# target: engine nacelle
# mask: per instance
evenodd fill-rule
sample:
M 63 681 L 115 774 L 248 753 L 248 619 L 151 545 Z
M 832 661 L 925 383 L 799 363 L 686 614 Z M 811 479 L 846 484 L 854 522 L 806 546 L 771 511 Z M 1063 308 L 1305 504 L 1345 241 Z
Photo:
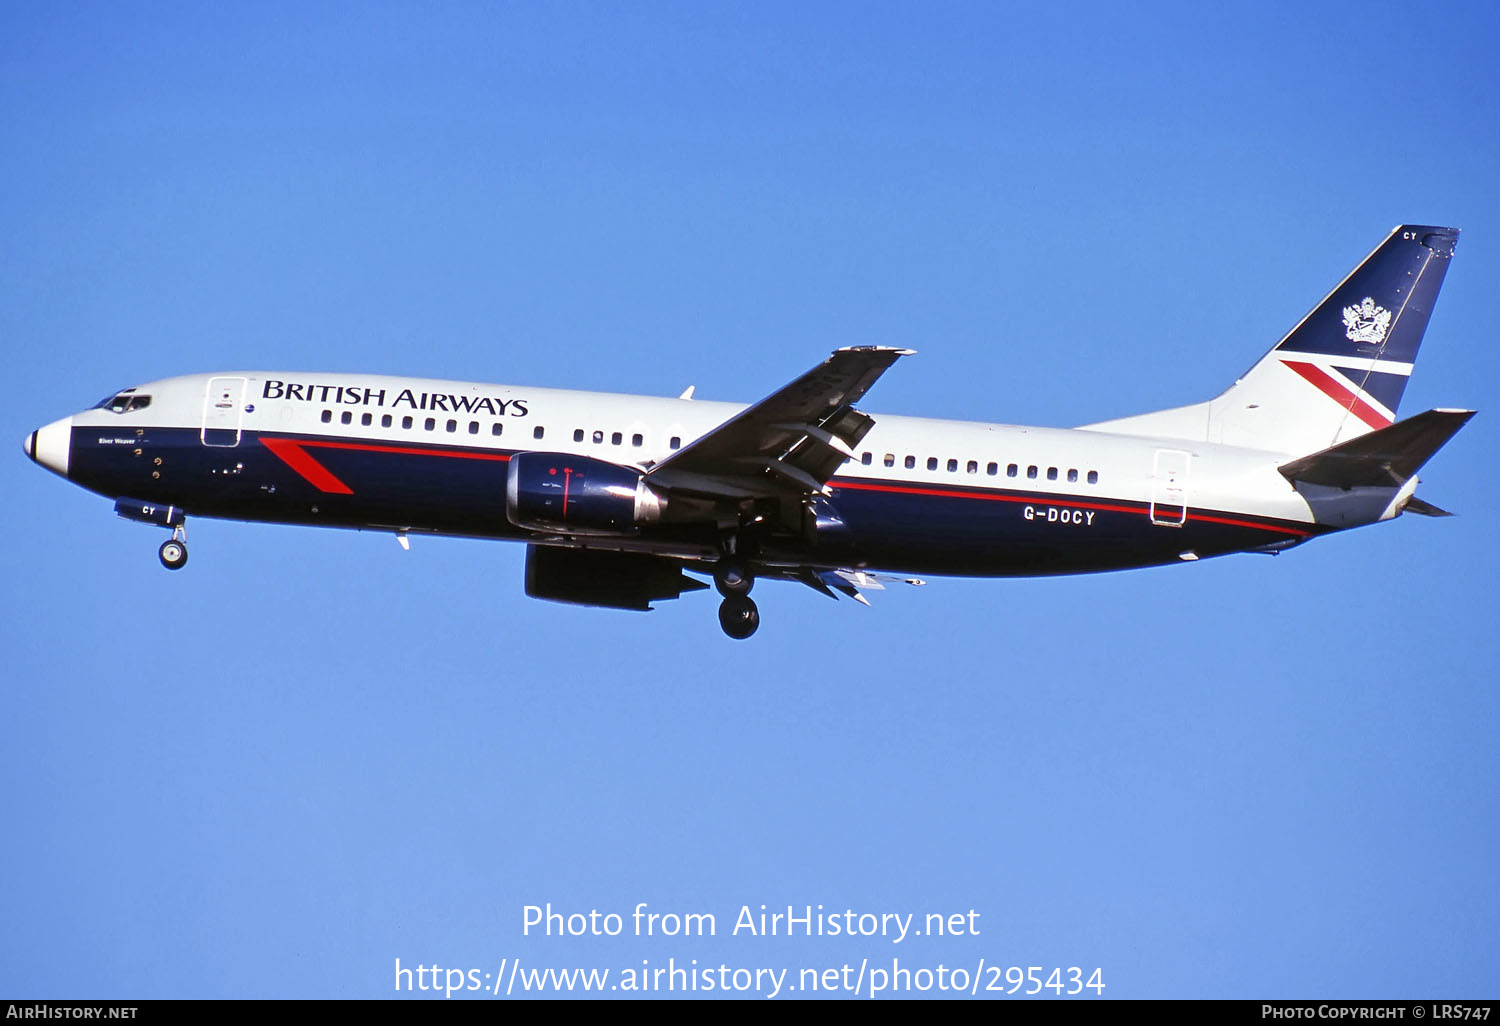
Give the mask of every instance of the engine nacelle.
M 652 602 L 677 598 L 684 592 L 707 589 L 707 585 L 684 574 L 678 565 L 668 560 L 644 554 L 585 551 L 530 545 L 526 553 L 525 589 L 528 596 L 557 602 L 620 609 L 649 610 Z
M 555 531 L 573 535 L 633 533 L 642 525 L 660 521 L 666 501 L 645 482 L 643 474 L 637 469 L 577 455 L 531 452 L 514 455 L 508 463 L 506 516 L 514 526 L 530 530 Z

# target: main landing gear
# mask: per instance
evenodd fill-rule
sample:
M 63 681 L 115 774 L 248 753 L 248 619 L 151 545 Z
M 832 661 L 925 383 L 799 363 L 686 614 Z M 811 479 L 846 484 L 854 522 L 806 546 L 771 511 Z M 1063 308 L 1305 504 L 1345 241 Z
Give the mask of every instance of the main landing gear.
M 162 544 L 159 549 L 159 558 L 163 566 L 170 570 L 177 570 L 184 566 L 188 558 L 188 552 L 180 527 L 174 529 L 172 538 Z
M 758 628 L 760 620 L 757 605 L 748 595 L 754 584 L 754 576 L 744 564 L 732 557 L 727 557 L 721 561 L 714 574 L 715 586 L 724 598 L 719 610 L 720 626 L 731 639 L 744 640 L 753 635 Z
M 759 626 L 759 614 L 755 602 L 747 596 L 730 596 L 721 603 L 719 611 L 719 620 L 722 628 L 729 637 L 738 640 L 744 640 L 753 635 Z

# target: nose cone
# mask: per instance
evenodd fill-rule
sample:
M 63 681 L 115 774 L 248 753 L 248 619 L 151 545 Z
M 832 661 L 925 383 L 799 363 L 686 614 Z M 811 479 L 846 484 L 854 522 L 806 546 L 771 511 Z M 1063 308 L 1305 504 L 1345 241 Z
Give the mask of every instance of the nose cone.
M 37 463 L 64 477 L 68 476 L 72 433 L 72 418 L 68 417 L 54 422 L 31 433 L 23 444 L 27 455 Z

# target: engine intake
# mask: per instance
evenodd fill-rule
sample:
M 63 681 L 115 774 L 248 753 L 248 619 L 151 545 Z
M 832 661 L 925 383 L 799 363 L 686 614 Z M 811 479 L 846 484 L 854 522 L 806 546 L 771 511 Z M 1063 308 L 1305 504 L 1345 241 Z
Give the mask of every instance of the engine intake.
M 536 452 L 516 454 L 510 459 L 507 477 L 507 517 L 514 526 L 529 530 L 556 531 L 574 535 L 634 533 L 641 525 L 659 522 L 667 501 L 647 484 L 640 470 L 576 455 Z

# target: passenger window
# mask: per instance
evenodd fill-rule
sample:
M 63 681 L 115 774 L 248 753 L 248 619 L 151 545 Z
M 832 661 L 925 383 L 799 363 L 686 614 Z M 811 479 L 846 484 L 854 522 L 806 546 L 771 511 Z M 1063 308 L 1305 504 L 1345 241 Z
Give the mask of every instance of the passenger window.
M 340 417 L 340 422 L 345 425 L 348 425 L 352 423 L 352 413 L 348 411 L 344 411 Z
M 1018 476 L 1018 465 L 1012 463 L 1007 465 L 1007 476 L 1013 478 Z
M 389 428 L 392 426 L 393 420 L 392 416 L 388 414 L 382 415 L 381 426 L 384 428 Z
M 544 437 L 545 430 L 543 426 L 539 425 L 533 429 L 533 437 L 539 440 Z
M 1027 478 L 1035 480 L 1038 476 L 1038 467 L 1034 465 L 1029 465 L 1027 469 Z
M 622 444 L 623 437 L 621 432 L 614 432 L 611 436 L 611 444 L 617 446 Z
M 361 422 L 362 426 L 370 426 L 373 421 L 373 416 L 369 413 L 364 413 L 361 418 Z
M 970 474 L 974 474 L 978 472 L 978 462 L 970 460 L 966 466 L 966 472 Z
M 888 468 L 893 468 L 895 464 L 895 456 L 891 453 L 886 453 L 883 458 L 883 465 Z
M 406 430 L 412 429 L 414 422 L 412 416 L 403 416 L 401 427 Z
M 499 422 L 492 423 L 491 434 L 497 437 L 501 435 L 503 430 L 503 424 Z
M 997 476 L 998 472 L 998 464 L 994 462 L 988 462 L 986 469 L 987 476 Z
M 951 473 L 958 471 L 958 460 L 951 458 L 947 462 L 947 471 Z
M 1056 481 L 1058 478 L 1058 471 L 1056 467 L 1049 467 L 1047 471 L 1047 480 L 1052 481 Z
M 679 436 L 672 436 L 669 443 L 672 450 L 676 450 L 680 448 L 681 444 L 681 440 Z
M 457 421 L 454 419 L 448 419 L 446 422 L 446 431 L 449 433 L 454 433 L 457 428 Z
M 938 460 L 934 457 L 929 457 L 926 462 L 926 467 L 928 471 L 935 471 L 938 466 Z
M 592 444 L 602 444 L 604 440 L 604 433 L 600 430 L 595 430 L 592 434 Z
M 632 434 L 632 447 L 642 447 L 644 440 L 643 435 L 639 433 Z
M 321 420 L 324 423 L 331 423 L 332 419 L 332 411 L 326 409 L 322 411 Z
M 1087 482 L 1092 485 L 1098 483 L 1098 472 L 1090 470 L 1087 475 Z
M 575 429 L 573 436 L 574 443 L 579 443 L 583 442 L 585 435 L 584 429 Z
M 469 433 L 476 436 L 479 432 L 480 426 L 478 421 L 471 421 L 469 424 Z
M 872 465 L 873 459 L 873 454 L 867 451 L 862 454 L 861 463 L 866 466 Z
M 1078 470 L 1070 468 L 1067 475 L 1067 480 L 1071 483 L 1076 483 L 1078 480 Z
M 430 417 L 425 419 L 424 428 L 427 431 L 434 431 L 436 424 L 435 418 Z
M 913 455 L 907 455 L 904 461 L 904 465 L 906 469 L 910 470 L 915 468 L 916 460 Z

